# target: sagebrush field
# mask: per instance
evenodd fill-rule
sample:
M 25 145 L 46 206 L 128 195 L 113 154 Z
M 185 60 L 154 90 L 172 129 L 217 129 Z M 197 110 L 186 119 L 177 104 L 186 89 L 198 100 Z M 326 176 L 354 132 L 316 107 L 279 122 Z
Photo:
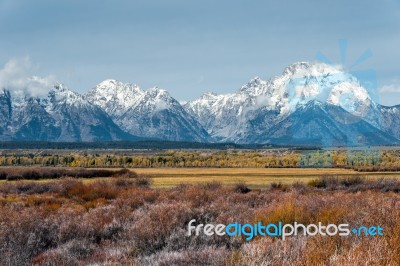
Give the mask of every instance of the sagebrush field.
M 181 185 L 164 189 L 151 188 L 153 179 L 125 170 L 113 172 L 109 178 L 96 177 L 89 182 L 74 178 L 63 177 L 56 180 L 36 181 L 4 181 L 0 186 L 0 265 L 241 265 L 400 265 L 400 183 L 397 179 L 385 178 L 370 179 L 357 175 L 348 176 L 326 175 L 314 178 L 305 183 L 295 183 L 291 184 L 273 183 L 261 189 L 251 189 L 244 182 L 225 186 L 217 182 L 212 182 L 195 185 Z M 291 237 L 285 240 L 271 237 L 257 237 L 249 242 L 240 237 L 214 236 L 187 236 L 187 225 L 191 218 L 203 223 L 227 223 L 235 221 L 246 223 L 272 223 L 280 221 L 287 223 L 348 223 L 352 225 L 381 225 L 384 229 L 384 237 L 351 236 L 347 237 Z M 91 175 L 101 175 L 105 173 L 92 171 Z

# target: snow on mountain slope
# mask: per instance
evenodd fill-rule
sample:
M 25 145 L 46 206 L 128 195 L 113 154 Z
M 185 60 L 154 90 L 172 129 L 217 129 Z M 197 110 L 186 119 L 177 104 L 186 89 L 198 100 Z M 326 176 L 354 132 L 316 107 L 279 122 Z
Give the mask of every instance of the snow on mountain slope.
M 99 106 L 111 116 L 116 117 L 123 115 L 129 108 L 133 106 L 144 93 L 137 85 L 131 84 L 127 84 L 114 80 L 109 79 L 104 81 L 99 84 L 94 88 L 88 92 L 86 96 L 89 101 Z
M 225 141 L 246 142 L 251 139 L 246 137 L 256 134 L 266 134 L 270 127 L 282 120 L 293 112 L 300 106 L 314 100 L 342 107 L 345 110 L 357 116 L 365 117 L 371 103 L 368 93 L 360 84 L 355 77 L 343 72 L 338 68 L 321 63 L 315 63 L 300 62 L 291 65 L 285 69 L 282 75 L 266 81 L 256 77 L 233 94 L 218 95 L 208 93 L 193 101 L 187 102 L 184 106 L 186 110 L 198 119 L 198 120 L 214 138 Z
M 271 143 L 281 145 L 304 145 L 327 146 L 361 146 L 372 145 L 376 146 L 383 145 L 390 143 L 393 145 L 400 144 L 400 141 L 393 136 L 375 127 L 339 106 L 312 100 L 305 104 L 300 106 L 286 118 L 272 127 L 266 135 L 262 135 L 252 141 L 259 143 Z
M 49 91 L 47 97 L 34 97 L 19 95 L 14 95 L 6 90 L 0 96 L 1 112 L 7 115 L 7 120 L 0 133 L 2 138 L 9 140 L 34 140 L 57 141 L 106 141 L 128 139 L 135 139 L 135 137 L 121 130 L 102 109 L 88 102 L 85 97 L 68 89 L 61 84 L 56 84 L 54 88 Z
M 377 128 L 383 131 L 388 133 L 397 138 L 400 139 L 400 105 L 393 106 L 389 107 L 380 105 L 381 104 L 372 103 L 366 115 L 365 120 Z
M 268 80 L 263 80 L 257 77 L 251 80 L 234 93 L 224 94 L 207 93 L 192 101 L 179 103 L 167 91 L 156 87 L 145 91 L 140 89 L 137 85 L 127 84 L 114 80 L 105 80 L 84 95 L 71 91 L 59 83 L 44 96 L 24 94 L 24 90 L 3 90 L 0 94 L 0 140 L 90 141 L 137 140 L 137 136 L 175 141 L 194 141 L 203 142 L 218 141 L 242 143 L 270 143 L 288 145 L 396 145 L 400 137 L 400 106 L 387 107 L 378 104 L 372 100 L 368 92 L 354 76 L 335 67 L 320 63 L 299 62 L 291 65 L 285 69 L 281 75 Z
M 115 81 L 108 80 L 101 83 L 89 92 L 87 96 L 90 101 L 100 107 L 110 115 L 115 123 L 119 125 L 122 129 L 132 134 L 145 137 L 156 138 L 177 141 L 194 141 L 205 142 L 211 140 L 208 134 L 203 128 L 191 115 L 186 112 L 179 102 L 169 95 L 167 91 L 156 87 L 145 91 L 136 86 Z

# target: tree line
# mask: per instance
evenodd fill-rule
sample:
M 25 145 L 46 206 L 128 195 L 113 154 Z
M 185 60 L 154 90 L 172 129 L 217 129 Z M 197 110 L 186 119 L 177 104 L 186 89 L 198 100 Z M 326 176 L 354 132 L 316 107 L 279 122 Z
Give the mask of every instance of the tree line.
M 21 154 L 11 153 L 0 155 L 0 166 L 44 166 L 79 167 L 126 167 L 130 168 L 151 167 L 239 167 L 274 168 L 317 167 L 327 167 L 350 168 L 362 171 L 382 171 L 391 170 L 396 171 L 400 170 L 400 156 L 399 151 L 293 151 L 289 150 L 283 151 L 271 151 L 265 150 L 245 151 L 237 150 L 215 151 L 182 151 L 173 150 L 152 154 L 111 154 L 76 154 L 72 153 L 64 155 L 58 154 Z

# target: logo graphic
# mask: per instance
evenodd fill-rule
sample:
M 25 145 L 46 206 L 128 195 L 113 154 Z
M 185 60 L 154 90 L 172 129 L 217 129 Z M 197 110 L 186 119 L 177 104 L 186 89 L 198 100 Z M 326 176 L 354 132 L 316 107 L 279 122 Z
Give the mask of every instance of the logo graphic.
M 339 68 L 343 74 L 337 76 L 339 83 L 352 78 L 350 77 L 354 77 L 357 79 L 355 81 L 364 88 L 371 100 L 364 103 L 368 106 L 373 102 L 378 102 L 378 95 L 376 71 L 373 69 L 362 69 L 356 70 L 360 65 L 372 57 L 372 51 L 369 49 L 365 50 L 352 64 L 348 65 L 347 60 L 348 40 L 339 40 L 340 56 L 340 64 Z M 356 97 L 361 95 L 352 95 L 350 90 L 344 93 L 340 94 L 339 105 L 345 107 L 351 97 Z M 354 106 L 354 108 L 348 108 L 347 111 L 351 112 L 354 116 L 359 117 L 364 117 L 367 110 L 363 110 L 364 106 Z M 320 52 L 317 52 L 316 58 L 318 61 L 330 66 L 337 67 L 330 59 Z M 341 81 L 340 78 L 344 78 Z
M 199 224 L 195 225 L 196 220 L 192 219 L 188 224 L 188 236 L 192 236 L 192 232 L 197 237 L 201 233 L 208 236 L 216 235 L 221 236 L 227 235 L 233 237 L 244 237 L 247 242 L 258 236 L 263 237 L 267 236 L 274 237 L 279 237 L 284 241 L 287 237 L 300 235 L 307 236 L 314 236 L 319 235 L 324 237 L 331 236 L 350 236 L 352 234 L 356 236 L 368 236 L 372 237 L 377 236 L 383 236 L 383 228 L 380 226 L 361 226 L 350 230 L 349 224 L 338 224 L 340 225 L 332 224 L 324 225 L 320 222 L 317 224 L 310 224 L 306 225 L 295 222 L 294 224 L 283 224 L 281 221 L 276 224 L 270 224 L 264 225 L 260 222 L 253 224 L 241 224 L 237 222 L 226 225 L 222 224 Z

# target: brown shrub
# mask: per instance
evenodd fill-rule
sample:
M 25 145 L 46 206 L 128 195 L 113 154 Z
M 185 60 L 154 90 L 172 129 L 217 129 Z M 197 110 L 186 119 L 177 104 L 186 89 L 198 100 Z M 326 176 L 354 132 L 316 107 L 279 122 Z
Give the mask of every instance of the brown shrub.
M 136 187 L 144 188 L 148 188 L 150 187 L 152 183 L 152 179 L 149 176 L 141 175 L 139 176 L 138 176 L 134 179 L 134 183 Z
M 129 188 L 134 186 L 135 185 L 134 180 L 133 180 L 129 178 L 118 177 L 115 181 L 114 183 L 116 187 L 121 188 Z
M 306 224 L 312 221 L 312 216 L 309 210 L 307 205 L 306 207 L 302 202 L 292 198 L 287 198 L 281 202 L 271 206 L 265 210 L 262 210 L 256 213 L 254 222 L 256 223 L 260 221 L 264 224 L 268 224 L 271 223 L 276 224 L 281 221 L 284 224 L 292 224 L 295 222 Z
M 228 263 L 227 258 L 230 252 L 224 248 L 204 247 L 199 249 L 191 249 L 183 250 L 178 252 L 174 252 L 162 251 L 158 253 L 153 255 L 140 257 L 134 260 L 134 264 L 141 265 L 158 265 L 162 266 L 173 265 L 234 265 Z
M 126 178 L 136 178 L 138 176 L 137 173 L 131 170 L 124 168 L 123 169 L 116 171 L 112 174 L 113 177 Z
M 12 181 L 17 180 L 30 180 L 53 179 L 57 179 L 62 177 L 85 178 L 112 177 L 126 177 L 133 178 L 137 176 L 135 172 L 125 169 L 117 171 L 108 170 L 104 169 L 93 169 L 75 168 L 71 169 L 59 168 L 33 168 L 25 167 L 23 168 L 9 168 L 0 170 L 0 179 Z
M 115 187 L 110 186 L 107 182 L 96 182 L 92 184 L 88 184 L 86 185 L 81 182 L 78 182 L 75 184 L 67 187 L 64 193 L 64 197 L 70 198 L 81 199 L 85 201 L 93 201 L 97 199 L 114 199 L 117 197 L 118 191 Z
M 215 181 L 211 181 L 213 182 L 208 182 L 202 185 L 205 189 L 212 190 L 216 190 L 221 188 L 222 186 L 221 182 Z M 185 185 L 180 185 L 182 189 Z
M 235 183 L 234 190 L 235 192 L 240 193 L 241 193 L 245 194 L 250 192 L 251 190 L 244 182 L 240 182 L 236 184 Z

